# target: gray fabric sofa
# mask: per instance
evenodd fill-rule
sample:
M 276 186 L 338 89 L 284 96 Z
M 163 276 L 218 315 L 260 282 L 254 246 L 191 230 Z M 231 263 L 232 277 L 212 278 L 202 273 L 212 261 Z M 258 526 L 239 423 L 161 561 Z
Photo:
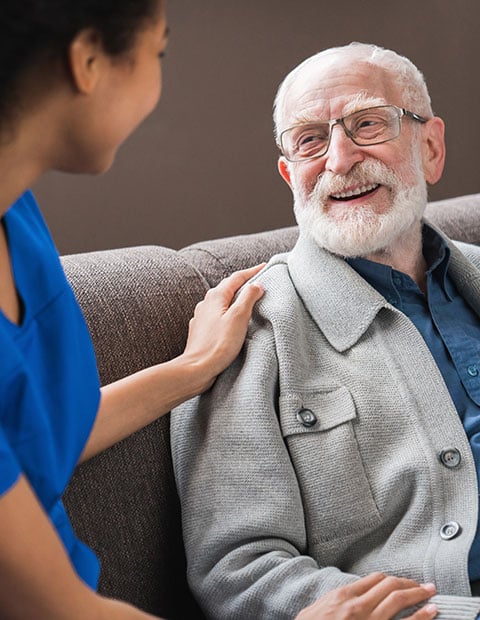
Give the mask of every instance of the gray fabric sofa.
M 189 320 L 197 303 L 208 289 L 234 270 L 267 260 L 271 255 L 288 250 L 294 245 L 298 233 L 296 226 L 259 233 L 201 242 L 177 251 L 159 246 L 144 246 L 65 256 L 61 258 L 67 275 L 85 315 L 95 346 L 102 383 L 110 382 L 140 369 L 169 359 L 181 353 L 185 343 Z M 189 592 L 186 581 L 179 506 L 175 488 L 170 454 L 169 419 L 167 415 L 78 468 L 65 495 L 65 502 L 78 535 L 97 552 L 102 564 L 100 591 L 106 595 L 126 600 L 147 611 L 172 620 L 204 618 Z M 454 239 L 480 245 L 480 193 L 429 203 L 427 217 Z

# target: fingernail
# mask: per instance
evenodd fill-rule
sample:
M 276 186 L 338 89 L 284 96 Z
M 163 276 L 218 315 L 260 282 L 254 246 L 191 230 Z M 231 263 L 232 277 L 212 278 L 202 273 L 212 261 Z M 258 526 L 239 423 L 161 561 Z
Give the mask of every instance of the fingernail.
M 432 614 L 437 612 L 438 610 L 437 605 L 430 603 L 426 605 L 425 605 L 423 609 L 428 613 L 430 613 Z
M 436 588 L 435 584 L 431 583 L 424 583 L 426 584 L 422 584 L 422 587 L 428 591 L 434 593 L 436 592 Z

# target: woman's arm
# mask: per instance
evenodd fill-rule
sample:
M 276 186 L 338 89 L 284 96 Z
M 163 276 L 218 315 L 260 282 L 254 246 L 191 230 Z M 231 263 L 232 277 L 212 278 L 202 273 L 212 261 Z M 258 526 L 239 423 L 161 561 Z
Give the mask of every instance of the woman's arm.
M 101 403 L 95 424 L 80 461 L 84 461 L 150 423 L 182 402 L 199 394 L 212 385 L 217 375 L 235 359 L 244 341 L 248 323 L 254 304 L 264 294 L 260 284 L 247 284 L 234 301 L 237 291 L 242 286 L 264 266 L 260 265 L 249 269 L 237 272 L 226 278 L 217 286 L 207 292 L 204 300 L 197 305 L 194 316 L 190 322 L 188 338 L 184 353 L 172 360 L 141 371 L 102 388 Z
M 0 607 L 2 620 L 22 620 L 33 618 L 44 618 L 50 620 L 143 620 L 155 620 L 156 617 L 136 609 L 125 603 L 101 597 L 88 587 L 76 574 L 58 536 L 25 478 L 21 477 L 15 485 L 0 498 Z
M 2 620 L 23 620 L 27 618 L 46 618 L 53 620 L 147 620 L 159 619 L 120 601 L 105 598 L 97 594 L 82 582 L 75 572 L 56 533 L 25 478 L 21 478 L 0 500 L 0 606 Z M 340 620 L 344 618 L 363 620 L 388 620 L 404 609 L 424 601 L 434 594 L 434 586 L 421 586 L 409 580 L 374 574 L 343 587 L 329 592 L 299 614 L 295 620 Z M 429 620 L 436 616 L 436 606 L 428 605 L 411 615 L 408 620 Z

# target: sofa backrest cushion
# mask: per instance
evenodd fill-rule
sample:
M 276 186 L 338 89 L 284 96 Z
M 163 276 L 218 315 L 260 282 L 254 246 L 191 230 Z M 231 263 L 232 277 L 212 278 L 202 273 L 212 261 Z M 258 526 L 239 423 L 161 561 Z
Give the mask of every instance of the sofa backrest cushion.
M 244 268 L 268 260 L 273 254 L 288 251 L 292 248 L 298 237 L 298 228 L 293 226 L 264 232 L 234 236 L 195 243 L 180 250 L 180 254 L 200 271 L 210 286 L 216 285 L 221 279 L 235 270 Z M 452 239 L 474 244 L 480 244 L 480 193 L 431 202 L 428 204 L 425 214 L 426 218 L 445 232 Z
M 65 503 L 77 535 L 97 552 L 102 566 L 99 590 L 104 595 L 125 600 L 147 611 L 169 618 L 203 618 L 195 604 L 186 584 L 180 513 L 170 456 L 169 419 L 168 415 L 78 467 L 65 496 Z M 204 296 L 208 286 L 195 269 L 173 250 L 148 246 L 67 256 L 61 260 L 83 311 L 93 339 L 102 383 L 108 383 L 146 367 L 173 358 L 182 352 L 194 307 Z
M 425 214 L 428 220 L 432 222 L 447 234 L 451 239 L 477 245 L 480 245 L 480 193 L 467 195 L 431 202 L 427 206 Z
M 220 280 L 234 271 L 268 261 L 272 255 L 292 249 L 298 237 L 298 228 L 294 226 L 264 232 L 235 236 L 196 243 L 180 250 L 180 254 L 200 271 L 210 286 L 215 286 Z

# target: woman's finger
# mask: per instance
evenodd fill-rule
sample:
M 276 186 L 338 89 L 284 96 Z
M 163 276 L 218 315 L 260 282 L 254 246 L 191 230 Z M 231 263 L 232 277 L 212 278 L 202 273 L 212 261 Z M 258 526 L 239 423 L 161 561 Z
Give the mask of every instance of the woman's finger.
M 406 584 L 399 585 L 392 582 L 392 587 L 390 592 L 383 590 L 383 597 L 375 609 L 372 620 L 383 620 L 388 618 L 392 618 L 401 611 L 415 606 L 426 601 L 435 594 L 436 590 L 434 584 L 427 584 L 417 585 L 413 587 L 402 587 Z M 429 615 L 428 609 L 425 618 L 434 617 Z
M 265 263 L 264 263 L 242 270 L 236 271 L 222 280 L 219 284 L 210 290 L 209 293 L 220 293 L 222 296 L 226 294 L 228 305 L 232 302 L 231 301 L 240 288 L 249 280 L 256 275 L 265 267 Z
M 438 614 L 438 608 L 434 603 L 429 603 L 417 611 L 412 615 L 403 620 L 429 620 L 436 617 Z

